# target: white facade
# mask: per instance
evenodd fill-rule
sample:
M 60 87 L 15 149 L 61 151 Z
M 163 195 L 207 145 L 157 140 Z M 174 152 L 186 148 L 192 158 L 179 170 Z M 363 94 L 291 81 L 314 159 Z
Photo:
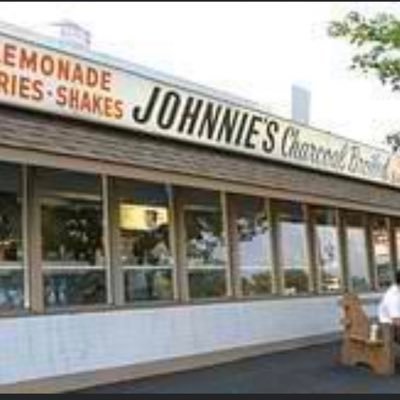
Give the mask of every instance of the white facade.
M 341 315 L 338 296 L 257 301 L 189 306 L 177 306 L 160 308 L 58 315 L 36 316 L 25 318 L 0 319 L 0 358 L 2 367 L 0 371 L 0 384 L 5 385 L 29 380 L 33 380 L 125 366 L 138 365 L 151 362 L 257 345 L 267 345 L 292 340 L 298 340 L 310 336 L 328 335 L 339 331 Z M 369 314 L 376 315 L 376 303 L 372 302 L 367 307 Z M 377 295 L 369 295 L 370 299 L 376 299 Z

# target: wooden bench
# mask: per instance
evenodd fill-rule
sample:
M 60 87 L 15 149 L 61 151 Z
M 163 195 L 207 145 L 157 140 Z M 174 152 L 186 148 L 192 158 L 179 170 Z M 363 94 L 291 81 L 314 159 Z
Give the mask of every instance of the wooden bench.
M 342 321 L 344 329 L 343 336 L 343 340 L 340 357 L 342 365 L 368 365 L 376 374 L 385 375 L 391 375 L 395 373 L 395 355 L 393 327 L 389 324 L 378 324 L 378 334 L 376 340 L 371 340 L 371 324 L 373 323 L 364 312 L 361 302 L 357 295 L 353 294 L 345 294 L 343 300 L 343 311 L 344 315 Z

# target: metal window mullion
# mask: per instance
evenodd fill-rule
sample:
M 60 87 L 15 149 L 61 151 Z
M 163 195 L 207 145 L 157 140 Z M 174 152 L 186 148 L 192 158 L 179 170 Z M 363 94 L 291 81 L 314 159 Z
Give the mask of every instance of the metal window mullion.
M 181 261 L 179 254 L 179 238 L 178 225 L 176 204 L 175 193 L 175 188 L 169 184 L 167 188 L 168 190 L 168 206 L 170 225 L 170 229 L 169 240 L 172 258 L 173 260 L 173 299 L 177 301 L 181 300 L 182 296 L 181 295 L 182 289 L 180 283 L 181 281 L 180 276 L 180 272 L 182 268 Z
M 28 167 L 25 163 L 21 168 L 21 181 L 22 207 L 21 211 L 22 217 L 22 237 L 23 255 L 24 283 L 24 308 L 29 310 L 31 303 L 31 294 L 29 258 L 29 252 L 28 248 L 29 244 L 28 217 L 29 204 L 28 203 Z
M 119 226 L 119 202 L 117 194 L 116 183 L 114 177 L 108 177 L 108 196 L 109 202 L 108 206 L 109 214 L 109 227 L 110 259 L 110 277 L 113 294 L 113 301 L 115 305 L 120 306 L 125 304 L 124 279 L 122 268 L 120 261 L 119 246 L 120 237 Z
M 273 226 L 272 221 L 271 198 L 264 198 L 264 209 L 266 214 L 268 227 L 269 227 L 268 234 L 268 242 L 266 245 L 270 247 L 267 250 L 268 254 L 270 254 L 269 260 L 265 260 L 266 265 L 266 269 L 270 272 L 271 286 L 271 294 L 277 293 L 277 271 L 274 267 L 274 261 L 272 239 L 272 234 Z M 267 265 L 267 261 L 270 263 Z
M 231 245 L 230 244 L 231 267 L 232 277 L 233 297 L 238 298 L 243 298 L 243 291 L 241 279 L 241 268 L 239 256 L 239 237 L 237 228 L 236 224 L 237 214 L 237 196 L 234 194 L 230 194 L 228 197 L 228 216 L 230 237 L 229 237 Z
M 270 226 L 270 245 L 271 257 L 273 273 L 273 282 L 272 289 L 274 294 L 283 294 L 284 290 L 284 273 L 281 262 L 282 258 L 280 246 L 280 239 L 279 222 L 277 216 L 276 210 L 274 206 L 273 200 L 267 198 L 268 214 Z
M 374 291 L 378 289 L 377 274 L 375 262 L 374 257 L 373 244 L 372 235 L 371 222 L 371 218 L 369 214 L 365 213 L 362 215 L 365 234 L 365 243 L 367 255 L 367 259 L 369 278 L 371 283 L 370 288 Z
M 43 285 L 44 277 L 42 269 L 42 242 L 41 219 L 41 210 L 40 197 L 37 190 L 36 171 L 36 167 L 28 167 L 27 174 L 27 231 L 28 235 L 27 240 L 27 254 L 29 266 L 30 304 L 31 311 L 35 313 L 40 313 L 44 312 L 44 289 Z
M 384 224 L 385 229 L 388 236 L 389 256 L 389 265 L 391 272 L 391 281 L 393 281 L 395 274 L 395 264 L 396 250 L 394 246 L 392 230 L 392 222 L 390 217 L 383 216 Z M 378 267 L 375 251 L 375 247 L 373 242 L 372 231 L 371 229 L 371 242 L 373 254 L 373 261 L 374 269 L 376 276 L 376 287 L 378 290 L 381 289 L 379 284 Z
M 227 197 L 228 197 L 226 192 L 219 192 L 220 196 L 220 203 L 222 215 L 222 231 L 223 239 L 225 243 L 225 256 L 226 262 L 225 269 L 226 291 L 226 296 L 231 298 L 234 292 L 233 283 L 232 257 L 231 238 L 231 225 L 229 220 L 228 205 Z
M 318 292 L 318 285 L 317 272 L 316 259 L 315 244 L 314 235 L 315 237 L 313 218 L 311 206 L 307 204 L 303 204 L 303 210 L 305 219 L 306 235 L 306 247 L 308 268 L 309 284 L 309 290 L 312 294 Z
M 101 184 L 102 204 L 103 236 L 104 252 L 106 275 L 106 297 L 108 305 L 114 303 L 114 293 L 112 285 L 111 266 L 112 266 L 111 253 L 111 246 L 110 223 L 110 206 L 109 197 L 108 176 L 103 174 L 101 177 Z
M 42 265 L 42 270 L 45 271 L 53 271 L 69 273 L 73 273 L 76 271 L 105 271 L 107 267 L 103 266 L 94 266 L 90 265 L 84 266 L 72 266 L 64 265 L 66 266 L 48 265 Z
M 336 215 L 337 235 L 338 244 L 339 252 L 339 258 L 341 270 L 342 286 L 342 292 L 348 292 L 351 286 L 350 279 L 350 274 L 348 262 L 347 245 L 347 233 L 345 223 L 345 214 L 341 209 L 337 208 L 335 211 Z
M 170 266 L 160 266 L 156 265 L 152 266 L 146 265 L 125 265 L 123 266 L 122 267 L 122 271 L 133 271 L 137 270 L 144 271 L 171 271 L 174 269 Z
M 177 258 L 176 262 L 177 272 L 177 278 L 179 289 L 180 302 L 188 302 L 190 298 L 189 281 L 189 272 L 187 267 L 186 242 L 186 235 L 184 215 L 184 203 L 182 198 L 182 194 L 179 188 L 174 187 L 174 204 L 175 226 L 176 244 Z

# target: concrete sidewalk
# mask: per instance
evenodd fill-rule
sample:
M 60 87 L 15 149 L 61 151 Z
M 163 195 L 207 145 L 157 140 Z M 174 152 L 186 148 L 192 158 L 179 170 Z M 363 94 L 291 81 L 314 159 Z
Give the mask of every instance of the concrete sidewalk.
M 381 377 L 373 375 L 370 371 L 362 367 L 350 368 L 337 365 L 335 359 L 339 350 L 339 344 L 329 344 L 267 355 L 202 369 L 127 382 L 88 389 L 82 392 L 89 393 L 253 393 L 400 393 L 400 373 L 392 377 Z

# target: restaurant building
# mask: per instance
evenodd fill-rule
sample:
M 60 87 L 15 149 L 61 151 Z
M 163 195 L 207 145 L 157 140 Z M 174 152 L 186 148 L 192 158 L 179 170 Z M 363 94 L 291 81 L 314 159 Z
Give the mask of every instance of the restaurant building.
M 358 291 L 373 313 L 377 297 L 390 282 L 400 262 L 400 160 L 391 153 L 270 114 L 256 104 L 91 51 L 79 49 L 10 25 L 0 25 L 0 391 L 59 391 L 198 367 L 263 353 L 336 339 L 340 329 L 339 298 L 344 291 Z

